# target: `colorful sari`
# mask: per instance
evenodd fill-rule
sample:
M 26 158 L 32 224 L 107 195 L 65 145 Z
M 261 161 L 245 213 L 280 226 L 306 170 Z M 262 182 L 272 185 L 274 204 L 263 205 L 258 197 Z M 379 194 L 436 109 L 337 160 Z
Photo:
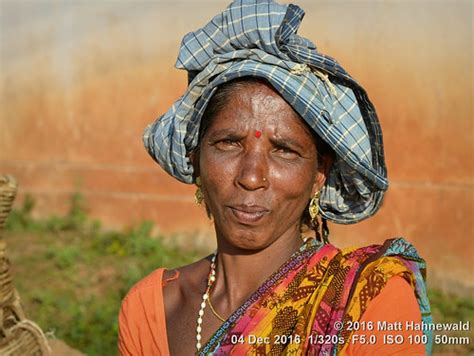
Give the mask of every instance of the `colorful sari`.
M 228 319 L 201 350 L 200 355 L 227 355 L 231 353 L 237 355 L 251 354 L 256 355 L 319 355 L 336 355 L 347 349 L 353 332 L 341 326 L 360 320 L 370 301 L 377 296 L 391 277 L 401 275 L 414 289 L 424 324 L 432 322 L 424 281 L 426 271 L 424 262 L 418 255 L 414 247 L 403 239 L 399 238 L 386 241 L 383 245 L 372 245 L 364 248 L 340 250 L 331 245 L 327 245 L 311 240 L 275 273 L 238 309 Z M 431 331 L 424 331 L 427 337 L 426 352 L 430 355 L 432 335 Z M 247 342 L 250 338 L 256 342 L 251 344 Z

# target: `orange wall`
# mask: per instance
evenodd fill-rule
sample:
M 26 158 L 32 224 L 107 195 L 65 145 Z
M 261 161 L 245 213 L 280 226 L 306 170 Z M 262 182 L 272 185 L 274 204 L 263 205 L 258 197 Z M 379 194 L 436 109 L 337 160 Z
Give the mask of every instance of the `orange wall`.
M 33 194 L 38 200 L 36 215 L 65 211 L 70 193 L 81 190 L 88 202 L 90 213 L 110 226 L 126 225 L 145 219 L 151 219 L 163 230 L 210 231 L 211 226 L 202 210 L 193 204 L 194 188 L 176 182 L 160 170 L 147 155 L 142 147 L 141 134 L 145 126 L 169 107 L 185 88 L 186 76 L 173 68 L 180 40 L 185 33 L 199 27 L 227 5 L 227 1 L 161 1 L 151 2 L 134 2 L 18 3 L 1 1 L 1 62 L 0 171 L 15 174 L 20 184 L 18 205 L 26 192 Z M 394 236 L 404 236 L 413 242 L 428 263 L 431 285 L 473 292 L 474 280 L 471 271 L 473 252 L 473 218 L 472 99 L 473 80 L 472 43 L 472 3 L 467 1 L 439 2 L 365 2 L 299 1 L 307 13 L 300 33 L 314 41 L 322 52 L 334 56 L 367 90 L 378 111 L 383 128 L 391 187 L 381 210 L 374 218 L 354 226 L 336 226 L 331 229 L 332 241 L 341 246 L 375 243 Z

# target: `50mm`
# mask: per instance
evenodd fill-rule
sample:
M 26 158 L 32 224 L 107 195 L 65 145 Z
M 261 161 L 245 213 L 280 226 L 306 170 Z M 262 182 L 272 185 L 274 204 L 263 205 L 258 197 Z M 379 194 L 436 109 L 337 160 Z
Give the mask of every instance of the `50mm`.
M 445 334 L 441 334 L 439 335 L 435 335 L 434 339 L 434 343 L 436 344 L 447 345 L 469 345 L 470 343 L 470 337 L 466 336 L 450 336 Z

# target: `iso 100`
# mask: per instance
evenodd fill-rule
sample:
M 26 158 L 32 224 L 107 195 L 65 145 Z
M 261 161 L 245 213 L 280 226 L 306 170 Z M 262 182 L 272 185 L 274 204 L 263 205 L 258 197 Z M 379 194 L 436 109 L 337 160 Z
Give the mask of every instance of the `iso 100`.
M 332 345 L 339 344 L 344 344 L 344 339 L 342 336 L 334 335 L 320 335 L 322 334 L 315 335 L 311 334 L 308 339 L 310 344 L 334 344 Z

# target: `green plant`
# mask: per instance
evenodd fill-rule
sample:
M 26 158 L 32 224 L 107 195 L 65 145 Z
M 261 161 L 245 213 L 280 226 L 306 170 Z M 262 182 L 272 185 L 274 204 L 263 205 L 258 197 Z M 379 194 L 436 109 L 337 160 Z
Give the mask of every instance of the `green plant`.
M 31 215 L 35 205 L 35 201 L 31 195 L 26 194 L 22 205 L 19 209 L 13 209 L 9 215 L 6 221 L 6 226 L 5 226 L 7 230 L 28 230 L 37 228 L 37 223 L 33 220 Z
M 5 236 L 8 246 L 9 255 L 15 270 L 15 285 L 19 292 L 27 315 L 41 326 L 44 331 L 49 331 L 72 346 L 89 355 L 116 355 L 117 329 L 117 315 L 120 308 L 121 301 L 133 284 L 158 267 L 173 267 L 189 263 L 204 254 L 197 251 L 182 252 L 179 248 L 170 246 L 164 243 L 161 236 L 153 236 L 153 223 L 146 221 L 122 231 L 102 231 L 100 222 L 92 220 L 87 216 L 84 199 L 77 193 L 71 196 L 68 212 L 63 216 L 53 216 L 43 219 L 34 219 L 32 213 L 35 203 L 31 196 L 25 199 L 21 208 L 14 211 L 9 219 Z
M 88 218 L 84 197 L 79 193 L 72 193 L 69 199 L 69 208 L 67 213 L 63 216 L 53 215 L 44 219 L 37 219 L 33 218 L 32 213 L 36 204 L 35 200 L 31 195 L 27 194 L 20 209 L 13 209 L 6 222 L 6 229 L 12 231 L 60 232 L 61 231 L 74 231 L 86 233 L 90 233 L 100 229 L 100 222 Z
M 432 289 L 428 291 L 429 300 L 430 300 L 432 311 L 436 322 L 443 323 L 450 323 L 462 321 L 469 321 L 474 322 L 474 300 L 471 298 L 467 298 L 446 294 L 438 290 Z
M 78 245 L 71 245 L 70 246 L 66 246 L 60 249 L 55 248 L 52 246 L 49 247 L 45 255 L 45 258 L 52 259 L 57 267 L 61 269 L 65 269 L 72 266 L 80 260 L 81 256 L 81 251 Z

